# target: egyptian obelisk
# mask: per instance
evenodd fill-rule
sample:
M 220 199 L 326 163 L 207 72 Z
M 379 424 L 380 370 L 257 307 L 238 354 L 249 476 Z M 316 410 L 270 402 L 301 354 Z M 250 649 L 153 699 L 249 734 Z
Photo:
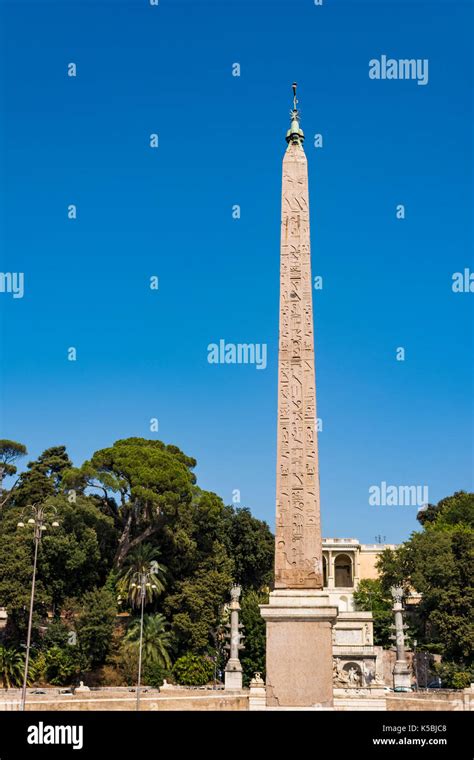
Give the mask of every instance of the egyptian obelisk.
M 266 676 L 268 706 L 331 707 L 333 699 L 332 672 L 332 628 L 337 616 L 337 607 L 330 606 L 329 599 L 323 590 L 322 549 L 320 514 L 318 451 L 316 424 L 316 395 L 312 295 L 309 204 L 307 160 L 303 147 L 304 134 L 301 128 L 294 83 L 291 122 L 286 138 L 288 144 L 283 160 L 281 222 L 280 311 L 278 383 L 277 482 L 275 556 L 275 589 L 270 595 L 269 604 L 260 608 L 267 625 Z

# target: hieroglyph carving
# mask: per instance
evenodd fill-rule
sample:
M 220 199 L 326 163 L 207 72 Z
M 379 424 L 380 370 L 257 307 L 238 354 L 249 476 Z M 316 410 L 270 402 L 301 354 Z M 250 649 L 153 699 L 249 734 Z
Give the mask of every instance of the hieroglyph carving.
M 283 162 L 281 237 L 279 364 L 278 395 L 276 559 L 275 588 L 310 588 L 319 589 L 323 588 L 318 456 L 316 425 L 316 403 L 310 245 L 308 181 L 306 157 L 302 145 L 289 142 Z

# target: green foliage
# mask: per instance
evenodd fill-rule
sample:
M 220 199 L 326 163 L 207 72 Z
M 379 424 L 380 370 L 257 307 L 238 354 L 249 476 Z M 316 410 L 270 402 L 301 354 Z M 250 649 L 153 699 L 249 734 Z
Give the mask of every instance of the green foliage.
M 248 686 L 255 673 L 260 672 L 265 679 L 266 626 L 260 612 L 259 605 L 268 603 L 269 598 L 268 593 L 257 592 L 253 590 L 249 590 L 243 594 L 241 602 L 241 612 L 240 619 L 244 627 L 244 633 L 245 637 L 244 644 L 245 648 L 241 651 L 240 656 L 243 672 L 243 680 L 244 686 Z
M 225 663 L 218 633 L 232 583 L 240 580 L 245 593 L 266 589 L 271 581 L 273 557 L 273 537 L 267 525 L 251 516 L 249 510 L 227 507 L 217 494 L 198 489 L 192 470 L 197 462 L 172 445 L 130 437 L 99 451 L 79 468 L 73 468 L 63 445 L 50 448 L 28 466 L 9 496 L 9 506 L 0 510 L 0 601 L 8 610 L 8 625 L 1 639 L 14 649 L 25 644 L 32 573 L 34 543 L 31 528 L 16 529 L 25 506 L 32 503 L 48 504 L 57 508 L 60 527 L 46 530 L 39 546 L 33 626 L 34 661 L 44 677 L 63 682 L 77 665 L 82 671 L 93 668 L 87 678 L 106 678 L 125 683 L 136 681 L 136 653 L 130 640 L 121 645 L 120 626 L 114 627 L 117 593 L 127 597 L 135 608 L 138 600 L 132 586 L 137 572 L 150 571 L 150 564 L 160 557 L 151 582 L 158 586 L 159 594 L 146 594 L 147 613 L 159 613 L 167 621 L 166 652 L 175 659 L 187 653 L 198 655 L 216 654 L 219 669 Z M 264 623 L 249 602 L 249 621 L 246 641 L 249 670 L 262 661 Z M 77 630 L 78 646 L 70 647 L 65 643 L 68 630 Z M 4 459 L 23 452 L 5 445 Z M 51 651 L 49 667 L 46 663 L 46 653 Z M 74 498 L 67 493 L 74 488 Z
M 4 646 L 0 646 L 0 678 L 4 689 L 20 686 L 23 680 L 24 672 L 24 664 L 25 660 L 23 654 L 12 648 L 8 648 Z
M 176 591 L 165 599 L 164 606 L 166 614 L 171 620 L 175 646 L 179 652 L 189 650 L 198 653 L 204 653 L 213 645 L 212 632 L 219 626 L 221 610 L 224 602 L 228 600 L 232 581 L 232 574 L 233 566 L 223 547 L 215 548 L 215 554 L 198 568 L 190 577 L 176 583 Z
M 75 503 L 71 504 L 63 495 L 48 501 L 58 509 L 59 528 L 51 529 L 42 540 L 38 569 L 38 577 L 42 579 L 46 588 L 51 591 L 53 607 L 59 608 L 66 597 L 74 596 L 79 597 L 87 590 L 104 583 L 113 560 L 116 533 L 111 518 L 101 513 L 92 501 L 79 495 Z
M 393 615 L 392 611 L 393 601 L 390 594 L 383 587 L 380 579 L 363 579 L 359 584 L 358 590 L 354 592 L 354 601 L 356 606 L 356 610 L 367 611 L 371 611 L 374 623 L 374 644 L 380 646 L 387 648 L 393 644 L 390 636 L 392 632 L 391 625 L 393 622 Z
M 145 664 L 157 664 L 166 669 L 171 668 L 171 662 L 169 654 L 170 642 L 170 635 L 166 621 L 162 614 L 157 614 L 153 615 L 144 615 L 143 628 L 142 659 Z M 131 623 L 126 634 L 124 641 L 136 651 L 138 658 L 138 653 L 140 637 L 140 618 L 135 618 Z
M 120 573 L 117 588 L 122 598 L 128 600 L 132 607 L 138 607 L 141 603 L 141 593 L 140 588 L 143 575 L 147 578 L 145 586 L 145 602 L 149 603 L 164 591 L 166 568 L 158 563 L 159 550 L 149 544 L 141 544 L 131 550 L 125 559 L 123 567 Z
M 459 491 L 453 495 L 443 499 L 435 505 L 430 504 L 427 508 L 420 510 L 417 515 L 417 519 L 424 528 L 431 524 L 436 524 L 438 528 L 442 528 L 443 526 L 463 524 L 474 529 L 474 493 L 467 493 L 463 491 Z
M 120 567 L 129 551 L 158 532 L 166 518 L 175 515 L 179 508 L 190 504 L 195 476 L 191 471 L 197 462 L 182 453 L 176 446 L 167 446 L 160 441 L 137 438 L 117 440 L 112 447 L 95 452 L 92 458 L 79 469 L 68 474 L 67 484 L 83 489 L 87 486 L 99 490 L 102 506 L 114 519 L 116 528 L 120 533 L 114 563 Z M 114 492 L 116 499 L 111 501 L 109 492 Z
M 0 439 L 0 491 L 2 487 L 4 477 L 13 475 L 18 471 L 14 463 L 19 459 L 27 454 L 26 446 L 18 442 L 6 439 Z
M 49 497 L 56 495 L 60 492 L 62 477 L 65 471 L 71 467 L 72 463 L 67 454 L 65 446 L 55 446 L 46 450 L 34 461 L 28 463 L 26 472 L 22 473 L 13 498 L 14 505 L 24 507 L 31 504 L 41 504 Z
M 443 686 L 447 688 L 460 689 L 468 688 L 473 681 L 474 683 L 474 666 L 466 667 L 465 663 L 455 662 L 444 662 L 434 664 L 434 669 L 437 675 L 441 678 Z
M 123 640 L 120 648 L 111 659 L 110 665 L 103 668 L 105 672 L 105 685 L 120 685 L 121 682 L 126 685 L 131 686 L 137 683 L 138 673 L 138 656 L 136 648 L 131 646 Z
M 470 673 L 465 671 L 458 671 L 453 675 L 452 682 L 452 688 L 457 689 L 463 689 L 469 687 L 472 679 Z
M 73 683 L 83 668 L 83 663 L 80 656 L 75 647 L 63 648 L 59 646 L 54 646 L 44 651 L 39 652 L 32 664 L 31 673 L 33 680 L 40 682 L 45 682 L 57 686 L 69 685 Z
M 39 547 L 35 599 L 35 639 L 37 626 L 48 610 L 58 611 L 67 597 L 79 597 L 93 587 L 104 583 L 113 558 L 115 538 L 115 532 L 111 518 L 101 513 L 92 500 L 78 495 L 76 504 L 70 504 L 64 496 L 52 497 L 48 502 L 58 509 L 59 528 L 49 528 L 43 536 Z M 9 507 L 0 517 L 0 598 L 9 615 L 7 632 L 12 642 L 18 645 L 25 639 L 32 578 L 34 542 L 32 529 L 28 525 L 19 530 L 17 526 L 23 510 Z
M 103 664 L 110 649 L 117 609 L 115 596 L 110 590 L 104 588 L 86 592 L 83 597 L 82 610 L 76 622 L 76 627 L 80 651 L 92 667 Z
M 181 685 L 196 686 L 205 685 L 213 679 L 214 675 L 214 663 L 207 657 L 197 655 L 189 652 L 177 660 L 174 665 L 172 671 L 174 677 L 177 683 Z
M 55 647 L 64 648 L 68 646 L 69 630 L 65 624 L 59 619 L 54 619 L 48 626 L 42 638 L 42 648 L 46 650 Z
M 271 585 L 273 577 L 274 549 L 274 538 L 266 522 L 258 520 L 252 516 L 249 509 L 245 508 L 234 509 L 226 508 L 226 531 L 228 552 L 234 562 L 234 580 L 241 584 L 243 588 L 259 591 Z
M 421 602 L 417 606 L 414 621 L 417 636 L 426 649 L 436 646 L 447 662 L 457 662 L 465 668 L 473 663 L 474 647 L 474 494 L 458 492 L 425 510 L 419 515 L 424 531 L 413 533 L 409 540 L 396 551 L 384 551 L 379 563 L 382 587 L 387 590 L 394 580 L 402 581 L 406 588 L 413 588 L 422 594 Z
M 169 684 L 172 672 L 168 668 L 164 668 L 159 662 L 148 662 L 144 664 L 143 679 L 144 684 L 153 688 L 160 688 L 163 684 L 165 678 Z

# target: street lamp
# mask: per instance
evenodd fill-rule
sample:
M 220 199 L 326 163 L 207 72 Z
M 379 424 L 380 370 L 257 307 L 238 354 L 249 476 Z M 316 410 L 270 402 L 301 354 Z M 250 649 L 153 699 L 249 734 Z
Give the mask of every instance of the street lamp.
M 59 523 L 55 517 L 57 510 L 54 506 L 30 505 L 26 508 L 30 510 L 33 516 L 27 520 L 27 525 L 33 526 L 34 530 L 33 534 L 34 542 L 34 557 L 28 626 L 26 650 L 24 674 L 20 707 L 21 712 L 25 710 L 26 694 L 28 675 L 32 625 L 37 563 L 38 549 L 42 534 L 47 530 L 46 520 L 51 520 L 51 527 L 58 527 Z M 21 518 L 16 527 L 21 529 L 25 528 L 25 524 Z
M 149 582 L 153 575 L 153 572 L 139 572 L 135 574 L 139 583 L 133 582 L 131 587 L 139 590 L 140 594 L 141 613 L 140 628 L 139 653 L 138 675 L 136 695 L 136 710 L 140 711 L 140 692 L 141 682 L 142 660 L 143 631 L 144 617 L 144 607 L 147 590 L 155 591 L 157 588 L 156 584 Z

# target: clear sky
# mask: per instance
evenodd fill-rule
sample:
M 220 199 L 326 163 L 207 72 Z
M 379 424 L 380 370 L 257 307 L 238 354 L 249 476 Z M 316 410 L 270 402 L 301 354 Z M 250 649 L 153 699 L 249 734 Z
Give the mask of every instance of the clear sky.
M 313 275 L 323 276 L 323 289 L 314 293 L 317 379 L 323 532 L 325 536 L 355 537 L 371 543 L 379 533 L 389 542 L 403 541 L 416 526 L 416 507 L 369 506 L 368 490 L 373 484 L 427 485 L 432 503 L 458 489 L 473 489 L 473 293 L 452 293 L 452 274 L 473 264 L 472 2 L 349 2 L 302 0 L 160 0 L 157 8 L 147 0 L 1 1 L 0 242 L 3 272 L 24 272 L 24 298 L 0 292 L 2 350 L 1 435 L 24 442 L 33 458 L 50 445 L 65 444 L 76 465 L 116 439 L 130 436 L 159 437 L 198 459 L 198 483 L 231 502 L 233 489 L 240 489 L 242 503 L 274 527 L 280 202 L 281 172 L 293 80 L 297 80 L 310 176 Z M 268 344 L 268 366 L 208 364 L 207 345 L 219 341 Z M 429 59 L 429 82 L 369 79 L 369 60 L 382 57 Z M 77 220 L 67 219 L 68 204 L 77 204 Z M 396 204 L 406 205 L 406 219 L 396 219 Z M 150 291 L 149 278 L 159 276 L 159 291 Z M 151 133 L 159 134 L 159 148 L 149 147 Z M 405 362 L 395 360 L 397 347 L 405 347 Z M 241 205 L 241 219 L 232 219 L 232 205 Z M 150 432 L 150 418 L 159 418 L 159 432 Z M 77 77 L 66 76 L 70 62 L 77 64 Z M 313 147 L 316 133 L 323 134 L 323 148 Z M 68 347 L 77 349 L 77 361 L 68 361 Z M 232 76 L 233 63 L 240 63 L 240 77 Z

